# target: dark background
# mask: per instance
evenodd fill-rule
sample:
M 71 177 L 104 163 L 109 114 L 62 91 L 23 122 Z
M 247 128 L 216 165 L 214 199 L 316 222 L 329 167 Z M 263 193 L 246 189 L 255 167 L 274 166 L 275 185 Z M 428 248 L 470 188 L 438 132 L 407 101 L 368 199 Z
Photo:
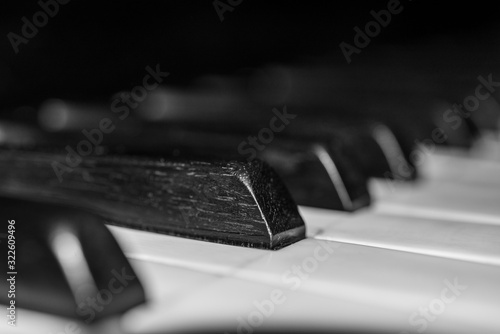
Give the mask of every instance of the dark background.
M 355 25 L 362 27 L 371 19 L 370 10 L 378 11 L 387 7 L 387 1 L 243 1 L 230 12 L 224 13 L 225 20 L 221 22 L 212 1 L 133 1 L 95 2 L 74 0 L 59 7 L 59 13 L 26 44 L 21 44 L 16 55 L 6 35 L 10 32 L 20 34 L 23 15 L 32 21 L 33 14 L 41 9 L 36 1 L 19 2 L 11 1 L 3 3 L 0 9 L 0 97 L 3 110 L 23 105 L 36 106 L 47 98 L 54 97 L 81 100 L 108 99 L 114 92 L 132 87 L 141 81 L 147 65 L 161 64 L 161 69 L 169 72 L 168 85 L 185 85 L 198 76 L 207 73 L 234 73 L 243 69 L 275 62 L 295 62 L 318 56 L 327 57 L 331 62 L 350 66 L 360 66 L 372 57 L 380 57 L 382 53 L 374 51 L 386 45 L 398 45 L 409 49 L 418 47 L 419 43 L 437 36 L 447 36 L 450 44 L 460 45 L 463 38 L 480 39 L 496 50 L 498 42 L 488 36 L 496 30 L 500 7 L 494 2 L 455 2 L 444 3 L 402 0 L 403 11 L 393 19 L 360 55 L 354 55 L 357 61 L 347 65 L 339 47 L 341 41 L 352 43 Z

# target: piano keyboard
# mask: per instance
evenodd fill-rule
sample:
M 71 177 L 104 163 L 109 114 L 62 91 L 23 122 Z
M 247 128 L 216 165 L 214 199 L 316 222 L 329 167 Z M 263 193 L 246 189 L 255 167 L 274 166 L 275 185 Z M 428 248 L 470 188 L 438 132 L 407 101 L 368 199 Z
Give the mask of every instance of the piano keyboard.
M 116 331 L 116 322 L 125 333 L 177 332 L 184 330 L 202 331 L 208 328 L 237 328 L 243 333 L 246 328 L 271 331 L 286 328 L 295 329 L 314 324 L 315 329 L 327 328 L 367 332 L 418 332 L 422 329 L 434 333 L 468 333 L 475 331 L 494 333 L 500 326 L 498 319 L 500 292 L 497 279 L 500 274 L 500 213 L 492 202 L 499 198 L 500 189 L 494 178 L 500 171 L 500 162 L 490 150 L 483 156 L 471 156 L 467 151 L 440 150 L 428 157 L 427 163 L 421 167 L 422 180 L 415 184 L 407 184 L 396 181 L 372 180 L 373 206 L 352 213 L 300 206 L 300 212 L 306 224 L 307 238 L 276 252 L 203 242 L 114 226 L 107 226 L 116 238 L 144 286 L 148 303 L 128 311 L 119 319 L 111 319 L 96 325 L 77 324 L 78 328 L 90 333 Z M 2 332 L 14 333 L 52 332 L 66 328 L 68 320 L 23 309 L 19 325 L 14 330 L 2 322 Z
M 0 209 L 3 220 L 16 219 L 17 272 L 9 274 L 7 258 L 1 260 L 2 275 L 16 275 L 16 312 L 9 310 L 11 282 L 2 278 L 0 301 L 7 309 L 0 333 L 17 334 L 48 333 L 81 334 L 208 333 L 408 333 L 500 334 L 500 112 L 495 73 L 498 55 L 470 38 L 459 48 L 445 39 L 398 46 L 374 46 L 369 60 L 356 53 L 350 66 L 321 58 L 276 62 L 231 74 L 202 74 L 170 83 L 178 73 L 159 64 L 163 76 L 155 86 L 143 84 L 155 77 L 152 63 L 139 85 L 112 95 L 109 104 L 85 98 L 49 98 L 35 107 L 21 107 L 0 116 Z M 452 109 L 480 91 L 488 96 L 469 117 Z M 4 231 L 0 230 L 0 243 L 4 252 Z
M 224 324 L 233 328 L 239 323 L 234 319 L 247 319 L 256 309 L 255 303 L 269 298 L 272 288 L 284 290 L 287 298 L 282 305 L 276 305 L 276 312 L 263 323 L 272 329 L 301 326 L 305 323 L 328 327 L 364 331 L 382 330 L 386 332 L 418 332 L 427 322 L 431 333 L 466 333 L 476 330 L 486 333 L 494 333 L 500 326 L 494 314 L 499 310 L 498 298 L 500 291 L 497 286 L 500 232 L 498 226 L 471 220 L 467 223 L 437 218 L 406 216 L 400 212 L 380 212 L 376 207 L 353 215 L 302 206 L 301 211 L 306 223 L 308 238 L 277 253 L 250 255 L 249 250 L 243 250 L 229 259 L 213 250 L 200 257 L 198 246 L 194 255 L 187 250 L 192 248 L 183 240 L 164 241 L 165 246 L 160 247 L 162 236 L 157 236 L 156 244 L 152 246 L 149 234 L 141 236 L 121 228 L 112 228 L 113 233 L 122 243 L 125 253 L 134 260 L 204 273 L 220 278 L 206 289 L 193 288 L 186 300 L 181 300 L 172 307 L 175 317 L 167 319 L 161 315 L 165 306 L 161 301 L 156 315 L 154 307 L 135 313 L 129 323 L 141 323 L 140 318 L 146 316 L 151 327 L 138 326 L 137 331 L 158 331 L 171 326 L 177 330 L 182 329 L 192 314 L 202 314 L 203 323 L 214 325 Z M 425 321 L 422 315 L 416 316 L 420 308 L 436 309 L 443 290 L 452 281 L 466 287 L 453 303 L 445 304 L 446 310 L 438 315 L 429 311 L 436 321 Z M 303 278 L 289 273 L 294 266 L 302 266 Z M 327 259 L 323 262 L 314 257 L 318 248 Z M 463 192 L 462 202 L 473 202 L 474 198 Z M 471 207 L 470 216 L 481 215 Z M 417 196 L 420 189 L 414 189 Z M 411 197 L 408 206 L 412 206 Z

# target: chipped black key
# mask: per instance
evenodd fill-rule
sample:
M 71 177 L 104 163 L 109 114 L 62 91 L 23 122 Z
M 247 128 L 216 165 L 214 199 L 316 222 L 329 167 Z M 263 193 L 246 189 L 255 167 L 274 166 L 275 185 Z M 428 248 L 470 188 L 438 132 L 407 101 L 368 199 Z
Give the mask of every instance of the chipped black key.
M 11 196 L 49 201 L 88 209 L 102 216 L 111 224 L 190 238 L 235 245 L 272 249 L 277 249 L 304 238 L 305 227 L 294 201 L 276 173 L 266 164 L 258 160 L 249 162 L 227 161 L 176 161 L 154 158 L 123 156 L 89 156 L 72 161 L 75 157 L 58 152 L 0 149 L 0 193 Z
M 83 211 L 51 204 L 0 197 L 0 213 L 4 231 L 7 231 L 7 221 L 13 227 L 9 229 L 8 240 L 2 240 L 2 260 L 0 266 L 2 273 L 7 273 L 9 280 L 1 279 L 0 288 L 4 293 L 0 294 L 0 303 L 76 319 L 89 323 L 111 316 L 121 314 L 145 301 L 144 290 L 134 271 L 113 237 L 100 218 Z M 7 253 L 11 262 L 7 262 Z M 13 293 L 8 296 L 9 289 Z

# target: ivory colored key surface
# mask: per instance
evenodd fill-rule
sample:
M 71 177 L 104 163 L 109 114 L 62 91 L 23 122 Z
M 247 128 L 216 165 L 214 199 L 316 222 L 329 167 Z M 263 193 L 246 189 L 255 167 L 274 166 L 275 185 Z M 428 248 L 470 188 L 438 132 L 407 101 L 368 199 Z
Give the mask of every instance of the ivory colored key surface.
M 460 223 L 451 221 L 408 217 L 373 213 L 369 209 L 355 214 L 305 207 L 300 207 L 300 212 L 306 223 L 307 236 L 312 238 L 330 240 L 444 257 L 482 263 L 500 265 L 500 227 L 487 224 Z M 185 240 L 146 232 L 140 232 L 118 227 L 108 226 L 119 240 L 123 240 L 122 247 L 130 257 L 174 265 L 179 265 L 196 269 L 202 267 L 209 272 L 227 274 L 227 270 L 232 271 L 266 254 L 265 252 L 231 247 L 231 251 L 221 245 L 207 244 L 202 248 L 208 252 L 201 251 L 196 241 Z
M 500 208 L 497 203 L 500 196 L 500 187 L 485 187 L 478 184 L 465 184 L 449 182 L 423 182 L 413 185 L 396 184 L 392 191 L 387 189 L 387 184 L 382 184 L 378 181 L 373 180 L 370 184 L 370 188 L 376 199 L 373 204 L 372 211 L 380 213 L 393 214 L 431 219 L 439 219 L 472 223 L 478 223 L 500 225 Z
M 369 184 L 370 192 L 374 199 L 373 212 L 425 218 L 430 219 L 458 221 L 471 223 L 500 224 L 500 210 L 497 204 L 500 197 L 500 184 L 498 176 L 500 172 L 500 162 L 495 159 L 488 159 L 490 148 L 486 149 L 479 155 L 475 155 L 459 150 L 436 150 L 432 153 L 424 156 L 424 160 L 420 167 L 422 178 L 419 182 L 412 184 L 387 180 L 371 180 Z
M 25 321 L 14 329 L 3 324 L 0 325 L 2 333 L 31 333 L 38 331 L 45 333 L 65 331 L 66 327 L 78 330 L 82 333 L 133 333 L 176 332 L 189 329 L 205 331 L 216 328 L 232 330 L 238 326 L 238 317 L 246 318 L 255 308 L 254 302 L 270 298 L 270 294 L 278 288 L 273 286 L 181 268 L 174 266 L 139 260 L 130 260 L 145 287 L 148 300 L 147 306 L 135 309 L 124 316 L 120 322 L 113 318 L 97 325 L 89 326 L 84 323 L 21 309 Z M 283 306 L 278 305 L 265 327 L 294 328 L 298 325 L 331 328 L 375 329 L 402 328 L 406 323 L 395 323 L 393 314 L 379 309 L 373 310 L 363 305 L 342 300 L 337 300 L 292 290 L 283 291 Z M 359 316 L 363 313 L 363 322 L 355 321 Z
M 33 311 L 22 308 L 18 308 L 19 320 L 15 327 L 7 325 L 6 321 L 0 322 L 0 332 L 3 334 L 32 334 L 36 333 L 45 334 L 58 334 L 62 333 L 67 334 L 124 334 L 120 328 L 119 323 L 119 317 L 115 317 L 107 319 L 88 325 L 82 321 L 71 320 L 67 318 L 59 317 L 46 313 Z
M 498 282 L 500 271 L 499 267 L 390 250 L 342 243 L 326 242 L 321 243 L 316 240 L 306 239 L 288 248 L 254 262 L 238 272 L 235 276 L 268 284 L 275 284 L 285 289 L 295 286 L 305 291 L 333 298 L 341 298 L 404 314 L 405 320 L 421 307 L 428 307 L 432 301 L 443 297 L 443 289 L 452 285 L 458 286 L 456 302 L 446 307 L 445 318 L 451 321 L 459 321 L 472 327 L 481 327 L 490 332 L 500 327 L 500 321 L 496 315 L 500 312 L 500 289 Z
M 491 150 L 491 141 L 488 146 L 481 145 L 483 153 L 474 155 L 458 150 L 438 150 L 434 153 L 426 156 L 427 160 L 421 167 L 422 181 L 416 184 L 400 183 L 388 184 L 386 180 L 371 180 L 371 189 L 375 199 L 374 206 L 360 211 L 353 215 L 314 208 L 302 207 L 300 211 L 306 222 L 308 237 L 333 240 L 460 259 L 482 263 L 500 264 L 500 212 L 496 203 L 500 195 L 500 185 L 497 180 L 500 173 L 500 163 L 493 159 L 487 160 L 488 154 Z
M 427 333 L 466 333 L 479 332 L 487 334 L 495 334 L 500 323 L 490 314 L 481 316 L 480 305 L 467 305 L 466 291 L 456 297 L 445 283 L 435 289 L 429 289 L 425 296 L 428 300 L 410 305 L 402 299 L 403 309 L 388 309 L 342 298 L 308 293 L 301 289 L 295 290 L 228 277 L 205 285 L 172 302 L 165 300 L 132 310 L 123 318 L 122 327 L 127 328 L 129 333 L 175 333 L 180 331 L 205 332 L 209 330 L 224 333 L 226 329 L 230 332 L 272 331 L 297 333 L 321 331 L 333 333 L 417 333 L 425 328 Z M 443 313 L 435 316 L 431 314 L 433 321 L 426 321 L 424 317 L 418 314 L 419 307 L 428 307 L 430 302 L 441 299 L 443 295 L 450 300 L 450 304 L 444 304 L 446 309 Z M 330 284 L 335 285 L 334 278 Z
M 129 311 L 120 319 L 111 319 L 90 327 L 80 322 L 68 322 L 67 319 L 47 316 L 45 314 L 21 310 L 25 321 L 14 329 L 0 323 L 1 333 L 16 333 L 51 332 L 55 333 L 65 330 L 67 325 L 84 333 L 175 333 L 182 331 L 199 331 L 203 332 L 219 330 L 222 334 L 225 330 L 232 332 L 249 327 L 258 330 L 288 330 L 292 332 L 302 329 L 312 329 L 344 332 L 349 330 L 366 333 L 415 332 L 422 327 L 423 316 L 414 316 L 416 323 L 412 325 L 409 320 L 417 309 L 408 314 L 398 309 L 389 309 L 333 296 L 310 293 L 301 289 L 285 288 L 281 286 L 265 284 L 245 279 L 226 277 L 146 261 L 130 260 L 144 284 L 148 298 L 148 304 Z M 458 304 L 463 296 L 459 295 L 452 303 L 446 305 L 447 312 L 440 314 L 436 321 L 427 322 L 427 333 L 466 333 L 477 329 L 484 333 L 492 333 L 496 325 L 494 321 L 483 323 L 471 322 L 472 317 L 456 319 L 448 315 L 448 310 Z M 445 296 L 451 299 L 454 295 L 445 283 L 442 288 L 436 291 L 436 298 L 440 298 L 443 289 L 447 289 Z
M 395 215 L 419 217 L 434 220 L 444 220 L 457 221 L 469 223 L 500 224 L 500 210 L 498 206 L 498 198 L 500 198 L 500 164 L 498 144 L 496 137 L 490 134 L 480 140 L 473 151 L 466 151 L 458 149 L 449 149 L 435 148 L 431 150 L 423 148 L 416 149 L 428 153 L 422 154 L 422 163 L 418 165 L 422 177 L 420 181 L 414 184 L 384 180 L 370 180 L 369 187 L 374 202 L 371 211 L 376 212 Z
M 453 302 L 446 304 L 446 312 L 440 315 L 439 320 L 429 325 L 438 332 L 456 326 L 464 332 L 473 328 L 480 328 L 482 333 L 491 333 L 500 327 L 500 321 L 496 315 L 500 310 L 500 289 L 497 284 L 500 274 L 499 267 L 393 250 L 343 243 L 306 239 L 275 252 L 210 244 L 192 240 L 177 239 L 182 243 L 188 241 L 190 245 L 170 247 L 173 237 L 153 235 L 147 232 L 134 232 L 146 234 L 143 240 L 132 240 L 124 228 L 111 227 L 121 245 L 128 244 L 127 255 L 133 258 L 182 267 L 254 282 L 287 290 L 297 288 L 301 291 L 327 298 L 363 305 L 374 310 L 379 309 L 387 311 L 393 323 L 408 324 L 408 318 L 422 307 L 428 307 L 433 300 L 442 298 L 444 289 L 451 291 L 450 285 L 456 286 L 457 295 Z M 210 245 L 225 248 L 224 255 L 206 247 Z M 144 248 L 140 243 L 148 242 L 149 237 L 158 241 Z M 189 248 L 197 250 L 185 254 L 179 250 Z M 191 297 L 193 302 L 202 298 L 195 294 Z M 241 259 L 244 253 L 249 254 L 246 260 Z M 207 296 L 212 293 L 207 285 Z
M 137 273 L 139 279 L 144 282 L 146 297 L 146 304 L 154 303 L 160 301 L 167 302 L 172 304 L 183 296 L 193 292 L 202 286 L 213 284 L 220 279 L 221 275 L 215 275 L 207 273 L 201 270 L 197 271 L 180 267 L 175 265 L 168 265 L 161 263 L 157 263 L 153 261 L 139 260 L 130 258 L 130 262 Z
M 144 286 L 148 305 L 162 303 L 162 318 L 171 318 L 164 316 L 169 309 L 168 305 L 175 305 L 185 295 L 191 294 L 202 287 L 212 285 L 220 280 L 220 276 L 208 274 L 147 261 L 132 260 L 130 262 Z M 116 317 L 98 322 L 94 322 L 90 325 L 85 322 L 85 317 L 78 319 L 71 319 L 49 315 L 45 313 L 32 311 L 22 308 L 17 311 L 21 316 L 16 327 L 8 326 L 5 321 L 0 323 L 0 332 L 25 334 L 40 333 L 48 333 L 111 334 L 115 334 L 128 332 L 128 326 L 124 327 L 121 321 Z M 141 323 L 147 319 L 140 319 Z M 167 326 L 164 330 L 170 330 Z
M 408 322 L 403 320 L 405 315 L 380 308 L 373 308 L 362 303 L 352 302 L 338 298 L 333 298 L 312 294 L 298 290 L 284 289 L 275 286 L 229 277 L 214 279 L 207 275 L 207 283 L 199 285 L 188 291 L 180 298 L 178 294 L 174 294 L 174 298 L 156 299 L 144 307 L 137 308 L 126 314 L 122 321 L 122 327 L 127 329 L 129 333 L 199 332 L 241 332 L 276 330 L 280 333 L 285 331 L 294 333 L 302 329 L 309 333 L 315 329 L 329 329 L 328 332 L 343 332 L 347 329 L 372 333 L 384 330 L 397 332 L 408 327 Z M 182 277 L 189 277 L 192 273 L 186 270 Z M 156 289 L 156 285 L 149 285 L 152 290 Z
M 500 161 L 500 133 L 498 129 L 495 131 L 483 131 L 482 135 L 476 142 L 473 148 L 473 152 L 474 156 L 478 156 L 485 157 L 489 160 L 494 161 Z M 497 127 L 498 128 L 500 127 L 500 123 L 499 123 Z
M 436 152 L 427 156 L 421 166 L 420 171 L 424 179 L 428 179 L 430 182 L 437 181 L 445 181 L 458 182 L 462 184 L 467 184 L 474 183 L 483 186 L 495 186 L 500 187 L 500 181 L 498 177 L 500 170 L 500 159 L 494 157 L 499 154 L 493 148 L 486 148 L 483 145 L 476 150 L 488 150 L 476 155 L 474 150 L 470 151 L 454 150 L 436 150 Z
M 328 259 L 319 263 L 317 269 L 308 273 L 309 277 L 299 279 L 301 286 L 297 288 L 291 284 L 283 284 L 282 275 L 277 275 L 274 281 L 268 277 L 257 279 L 252 275 L 241 277 L 216 275 L 143 260 L 130 260 L 144 284 L 149 304 L 132 310 L 125 314 L 119 322 L 114 319 L 90 328 L 80 323 L 71 324 L 86 333 L 175 333 L 180 331 L 217 329 L 234 331 L 255 321 L 259 330 L 288 329 L 294 330 L 307 329 L 351 330 L 367 332 L 398 333 L 406 331 L 416 333 L 425 326 L 428 333 L 494 333 L 500 326 L 499 320 L 491 312 L 497 311 L 498 304 L 491 300 L 498 297 L 498 292 L 480 275 L 491 274 L 488 266 L 467 266 L 461 270 L 457 270 L 455 261 L 444 261 L 424 268 L 421 261 L 412 261 L 424 269 L 433 269 L 439 273 L 424 271 L 401 272 L 383 286 L 389 286 L 396 281 L 392 291 L 377 291 L 381 283 L 370 270 L 381 261 L 364 267 L 365 276 L 351 270 L 353 266 L 331 266 L 340 261 Z M 22 310 L 26 322 L 13 330 L 2 323 L 0 327 L 6 333 L 30 333 L 34 331 L 55 332 L 68 325 L 67 319 L 48 317 L 43 314 Z M 281 264 L 276 268 L 285 273 L 293 265 L 302 265 L 309 256 L 303 254 L 285 254 L 265 259 L 266 267 L 273 266 L 278 260 Z M 341 249 L 348 245 L 330 243 L 334 251 L 329 257 L 342 256 Z M 394 256 L 389 256 L 388 262 L 393 262 L 391 273 L 395 274 L 406 254 L 402 252 L 403 258 L 394 262 Z M 425 308 L 435 320 L 426 322 L 418 308 Z M 330 274 L 327 281 L 318 281 L 319 273 L 325 273 L 325 268 Z M 429 307 L 439 308 L 442 303 L 446 310 L 434 315 Z M 267 311 L 269 315 L 262 315 L 262 324 L 257 313 Z M 451 275 L 442 281 L 438 279 L 443 274 Z M 271 309 L 268 302 L 271 298 L 275 301 Z M 493 296 L 484 296 L 488 288 Z M 350 276 L 349 282 L 344 282 L 345 275 Z M 319 285 L 317 289 L 310 289 L 313 284 Z M 271 254 L 281 254 L 287 248 Z M 423 264 L 430 257 L 423 256 Z M 302 250 L 311 250 L 307 244 Z M 254 249 L 245 249 L 249 251 L 259 251 Z M 400 290 L 410 287 L 406 292 Z M 381 270 L 388 269 L 386 264 Z M 193 241 L 204 245 L 210 244 Z
M 419 157 L 418 169 L 422 179 L 432 182 L 437 181 L 446 181 L 457 182 L 466 184 L 473 183 L 480 184 L 483 186 L 500 186 L 500 184 L 498 176 L 500 172 L 500 136 L 492 132 L 486 132 L 475 142 L 473 147 L 469 150 L 457 148 L 441 147 L 437 146 L 429 148 L 422 146 L 416 147 L 414 151 Z
M 404 251 L 495 265 L 500 265 L 500 226 L 474 223 L 474 224 L 451 221 L 427 219 L 374 213 L 369 210 L 364 210 L 352 215 L 341 215 L 315 208 L 301 207 L 301 214 L 306 221 L 308 229 L 308 236 L 318 239 L 329 240 Z
M 140 260 L 145 260 L 158 263 L 195 269 L 211 273 L 228 275 L 236 270 L 257 259 L 266 255 L 268 253 L 258 249 L 254 249 L 232 246 L 225 247 L 225 245 L 203 242 L 148 232 L 135 230 L 114 226 L 107 226 L 119 243 L 127 257 Z

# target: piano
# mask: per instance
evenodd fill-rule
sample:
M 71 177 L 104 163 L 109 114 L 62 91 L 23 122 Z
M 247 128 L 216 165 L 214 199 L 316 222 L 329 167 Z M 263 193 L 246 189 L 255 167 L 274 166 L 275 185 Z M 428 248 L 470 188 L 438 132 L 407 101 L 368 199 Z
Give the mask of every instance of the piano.
M 0 226 L 1 269 L 0 300 L 6 316 L 0 323 L 0 333 L 291 333 L 500 333 L 500 131 L 500 53 L 494 44 L 500 35 L 491 4 L 434 6 L 408 1 L 361 2 L 354 4 L 221 1 L 205 2 L 125 2 L 121 6 L 45 0 L 13 7 L 0 25 L 6 36 L 0 58 L 2 110 L 0 117 Z

